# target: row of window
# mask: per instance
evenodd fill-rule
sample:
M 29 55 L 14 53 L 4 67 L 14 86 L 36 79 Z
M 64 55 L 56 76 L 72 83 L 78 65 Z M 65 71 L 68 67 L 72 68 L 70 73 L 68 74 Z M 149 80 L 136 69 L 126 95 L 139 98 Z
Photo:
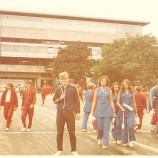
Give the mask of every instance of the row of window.
M 73 20 L 65 19 L 48 18 L 38 17 L 17 16 L 15 16 L 17 15 L 3 15 L 2 21 L 2 25 L 5 26 L 17 27 L 28 28 L 48 29 L 63 30 L 72 31 L 91 32 L 96 32 L 115 33 L 121 33 L 125 34 L 126 33 L 137 34 L 141 33 L 142 26 L 138 25 L 121 24 L 115 23 L 96 22 L 90 21 Z
M 1 46 L 2 52 L 1 56 L 21 57 L 32 57 L 36 58 L 36 57 L 40 58 L 44 57 L 42 58 L 52 58 L 57 56 L 59 50 L 58 47 L 39 46 L 35 45 L 37 46 L 18 45 L 13 44 L 15 45 L 13 45 L 5 43 L 4 42 Z M 99 47 L 89 47 L 92 48 L 92 57 L 98 59 L 96 58 L 101 58 L 101 48 Z M 64 45 L 63 47 L 65 47 Z

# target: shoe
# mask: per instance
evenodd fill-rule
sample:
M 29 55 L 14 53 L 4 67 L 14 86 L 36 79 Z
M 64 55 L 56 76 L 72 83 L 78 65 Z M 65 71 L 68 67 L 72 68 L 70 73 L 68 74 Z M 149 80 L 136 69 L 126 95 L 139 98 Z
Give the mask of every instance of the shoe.
M 22 128 L 21 131 L 22 132 L 26 131 L 26 128 Z
M 72 151 L 74 152 L 71 152 L 73 156 L 79 156 L 79 155 L 76 151 Z
M 97 130 L 94 130 L 94 133 L 97 133 Z
M 6 128 L 5 131 L 9 131 L 9 128 Z
M 121 144 L 125 147 L 129 146 L 128 145 L 127 142 L 126 144 Z
M 55 155 L 54 153 L 55 156 L 62 155 L 62 151 L 57 151 Z
M 120 140 L 117 140 L 117 144 L 120 145 L 121 144 Z
M 118 142 L 116 141 L 114 139 L 113 144 L 116 144 Z
M 138 130 L 138 126 L 136 126 L 134 130 L 136 132 Z
M 101 139 L 98 139 L 98 145 L 101 145 L 102 141 Z
M 151 129 L 151 133 L 155 133 L 154 134 L 157 132 L 152 130 Z
M 105 145 L 104 144 L 102 148 L 104 149 L 107 149 L 107 146 Z
M 32 130 L 29 128 L 28 127 L 27 132 L 30 132 Z
M 86 129 L 82 129 L 83 133 L 84 132 L 88 131 Z
M 132 141 L 128 143 L 129 148 L 130 147 L 133 147 L 133 145 Z

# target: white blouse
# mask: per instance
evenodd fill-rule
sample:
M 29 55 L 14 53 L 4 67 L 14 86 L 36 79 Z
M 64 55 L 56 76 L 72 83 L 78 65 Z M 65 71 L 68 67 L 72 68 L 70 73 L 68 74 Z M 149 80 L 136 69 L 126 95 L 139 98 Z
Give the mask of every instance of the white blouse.
M 5 102 L 10 102 L 11 92 L 11 90 L 8 90 L 6 96 Z

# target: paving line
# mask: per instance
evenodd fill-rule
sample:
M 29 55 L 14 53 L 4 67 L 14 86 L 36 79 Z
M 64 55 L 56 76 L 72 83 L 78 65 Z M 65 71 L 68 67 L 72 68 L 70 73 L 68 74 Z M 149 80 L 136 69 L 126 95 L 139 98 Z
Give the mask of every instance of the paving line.
M 17 132 L 19 131 L 15 132 L 11 132 L 7 131 L 9 132 L 0 132 L 0 134 L 57 134 L 57 132 L 26 132 L 28 131 L 24 132 L 19 132 L 21 131 Z M 74 132 L 79 134 L 83 133 L 87 134 L 85 133 L 90 134 L 94 133 L 95 132 Z M 64 134 L 70 134 L 68 132 L 64 132 Z
M 158 152 L 158 149 L 153 148 L 142 144 L 137 142 L 133 142 L 133 143 L 143 147 L 149 149 L 153 151 Z M 51 113 L 56 114 L 56 112 L 53 112 L 44 108 L 37 107 L 39 108 L 37 109 L 42 109 L 43 110 Z M 77 120 L 76 123 L 77 123 L 81 125 L 82 125 L 82 122 Z M 148 131 L 142 131 L 137 133 L 142 133 L 140 132 L 145 133 L 149 133 L 147 132 L 151 133 Z M 93 126 L 91 125 L 87 125 L 88 127 L 93 128 Z M 78 133 L 84 133 L 82 132 L 75 132 Z M 91 132 L 89 133 L 93 133 L 95 132 Z M 56 133 L 54 132 L 52 132 L 52 133 Z M 66 133 L 68 132 L 63 132 Z M 87 131 L 86 133 L 88 133 Z M 5 131 L 5 133 L 6 133 L 6 132 Z M 110 134 L 111 136 L 111 133 Z M 51 132 L 50 132 L 50 133 L 51 133 Z
M 133 142 L 133 143 L 141 146 L 148 149 L 152 150 L 156 152 L 158 152 L 158 149 L 153 148 L 146 145 L 144 145 L 140 143 L 136 142 Z
M 153 151 L 158 152 L 158 149 L 152 148 L 154 147 L 150 147 L 146 145 L 139 143 L 135 141 L 133 143 L 143 147 L 149 149 Z M 93 126 L 91 125 L 87 125 L 88 127 L 93 128 Z M 81 121 L 76 121 L 77 123 L 82 124 Z M 141 132 L 139 132 L 139 133 L 144 132 L 142 130 Z M 150 132 L 148 131 L 144 131 L 145 134 L 145 132 Z M 111 132 L 110 135 L 112 135 Z

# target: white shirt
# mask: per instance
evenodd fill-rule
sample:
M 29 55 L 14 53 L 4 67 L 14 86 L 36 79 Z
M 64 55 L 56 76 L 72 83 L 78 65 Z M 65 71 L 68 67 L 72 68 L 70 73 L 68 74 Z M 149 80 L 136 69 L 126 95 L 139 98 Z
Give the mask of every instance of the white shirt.
M 5 102 L 10 102 L 11 92 L 11 90 L 8 90 L 6 96 Z

